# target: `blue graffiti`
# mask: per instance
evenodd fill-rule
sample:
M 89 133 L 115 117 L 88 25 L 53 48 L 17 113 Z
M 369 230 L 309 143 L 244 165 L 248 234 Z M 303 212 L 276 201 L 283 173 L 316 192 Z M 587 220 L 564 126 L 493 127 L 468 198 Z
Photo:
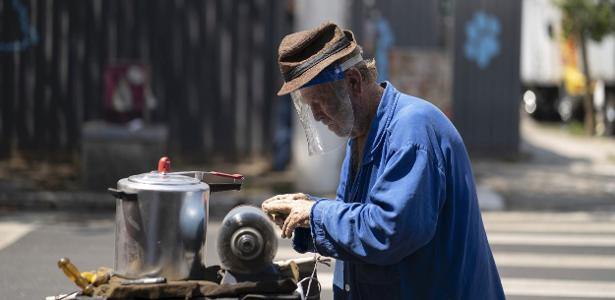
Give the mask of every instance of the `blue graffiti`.
M 378 82 L 389 80 L 389 52 L 390 48 L 394 45 L 395 39 L 394 34 L 390 26 L 388 21 L 383 17 L 379 17 L 376 23 L 376 29 L 378 33 L 378 39 L 376 44 L 375 57 L 376 65 L 378 72 Z
M 501 29 L 499 20 L 494 16 L 481 11 L 475 13 L 472 19 L 465 24 L 466 41 L 464 47 L 466 58 L 471 61 L 474 60 L 482 70 L 486 68 L 494 57 L 498 55 L 500 50 L 499 34 Z
M 35 29 L 29 25 L 29 21 L 27 9 L 19 0 L 12 0 L 11 3 L 12 8 L 17 12 L 19 19 L 19 25 L 20 31 L 23 36 L 20 40 L 9 42 L 0 42 L 0 52 L 15 52 L 22 51 L 28 48 L 37 44 L 39 40 L 38 35 Z

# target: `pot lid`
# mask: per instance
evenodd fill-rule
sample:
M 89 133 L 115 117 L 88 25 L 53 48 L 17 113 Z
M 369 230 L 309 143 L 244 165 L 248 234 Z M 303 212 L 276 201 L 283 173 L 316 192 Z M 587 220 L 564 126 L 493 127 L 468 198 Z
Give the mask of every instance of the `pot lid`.
M 198 178 L 182 175 L 169 173 L 171 168 L 171 160 L 167 157 L 162 157 L 158 163 L 158 170 L 147 173 L 132 176 L 128 177 L 128 181 L 135 183 L 151 185 L 176 186 L 193 185 L 202 183 Z
M 196 178 L 188 176 L 182 175 L 170 174 L 153 171 L 152 172 L 143 174 L 135 175 L 128 177 L 128 181 L 136 183 L 146 184 L 151 185 L 169 185 L 173 186 L 186 185 L 199 184 L 202 182 Z

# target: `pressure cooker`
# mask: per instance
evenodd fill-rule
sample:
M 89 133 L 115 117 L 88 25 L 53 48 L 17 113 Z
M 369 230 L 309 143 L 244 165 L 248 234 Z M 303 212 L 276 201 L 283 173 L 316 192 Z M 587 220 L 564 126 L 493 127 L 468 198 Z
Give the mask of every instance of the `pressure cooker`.
M 136 278 L 160 276 L 170 280 L 198 279 L 200 273 L 205 267 L 205 243 L 207 228 L 210 192 L 229 190 L 239 190 L 243 181 L 243 176 L 239 174 L 231 174 L 209 171 L 196 171 L 170 172 L 170 158 L 164 157 L 159 161 L 157 170 L 124 178 L 118 181 L 117 188 L 108 189 L 116 199 L 116 219 L 114 272 L 122 276 Z M 213 176 L 226 178 L 230 182 L 218 183 L 206 183 L 203 178 Z

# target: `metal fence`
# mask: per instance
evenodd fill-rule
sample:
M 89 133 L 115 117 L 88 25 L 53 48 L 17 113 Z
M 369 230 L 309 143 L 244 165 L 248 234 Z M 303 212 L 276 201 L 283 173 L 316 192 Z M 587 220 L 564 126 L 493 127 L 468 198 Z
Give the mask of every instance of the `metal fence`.
M 16 150 L 31 157 L 46 160 L 73 155 L 79 151 L 82 122 L 102 118 L 103 77 L 102 70 L 108 63 L 137 62 L 151 66 L 151 86 L 159 105 L 153 114 L 153 120 L 168 124 L 170 134 L 169 149 L 172 154 L 206 160 L 213 158 L 236 160 L 246 156 L 267 154 L 272 136 L 273 106 L 279 81 L 275 60 L 277 47 L 284 27 L 284 1 L 268 0 L 188 0 L 184 1 L 146 0 L 54 0 L 1 0 L 0 5 L 0 107 L 0 158 L 6 158 Z
M 358 39 L 359 43 L 364 43 L 365 25 L 366 20 L 377 14 L 388 21 L 395 39 L 395 47 L 430 48 L 441 47 L 445 46 L 446 33 L 444 23 L 444 17 L 449 13 L 444 6 L 453 0 L 421 1 L 393 0 L 379 0 L 370 5 L 365 4 L 369 1 L 352 1 L 352 29 Z

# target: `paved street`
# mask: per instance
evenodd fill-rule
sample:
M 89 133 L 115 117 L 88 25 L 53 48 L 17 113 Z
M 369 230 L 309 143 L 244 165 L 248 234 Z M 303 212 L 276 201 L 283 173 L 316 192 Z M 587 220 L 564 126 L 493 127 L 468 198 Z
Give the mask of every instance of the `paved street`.
M 572 213 L 488 212 L 483 216 L 508 299 L 583 299 L 615 299 L 615 213 Z M 56 266 L 57 259 L 63 256 L 69 256 L 81 270 L 87 270 L 102 266 L 113 266 L 113 218 L 112 214 L 100 215 L 81 214 L 73 217 L 61 214 L 39 213 L 5 215 L 0 218 L 0 264 L 2 268 L 0 279 L 1 299 L 41 299 L 45 296 L 75 289 Z M 218 264 L 218 258 L 215 249 L 215 239 L 220 223 L 213 223 L 208 231 L 208 264 Z M 323 299 L 331 299 L 331 289 L 332 269 L 322 266 L 319 276 L 323 281 Z M 297 257 L 287 241 L 281 241 L 278 258 Z
M 473 159 L 473 169 L 479 185 L 490 189 L 504 197 L 506 210 L 549 210 L 562 211 L 614 209 L 615 205 L 615 139 L 571 135 L 560 127 L 544 125 L 522 116 L 521 121 L 521 157 L 511 161 L 503 160 Z

